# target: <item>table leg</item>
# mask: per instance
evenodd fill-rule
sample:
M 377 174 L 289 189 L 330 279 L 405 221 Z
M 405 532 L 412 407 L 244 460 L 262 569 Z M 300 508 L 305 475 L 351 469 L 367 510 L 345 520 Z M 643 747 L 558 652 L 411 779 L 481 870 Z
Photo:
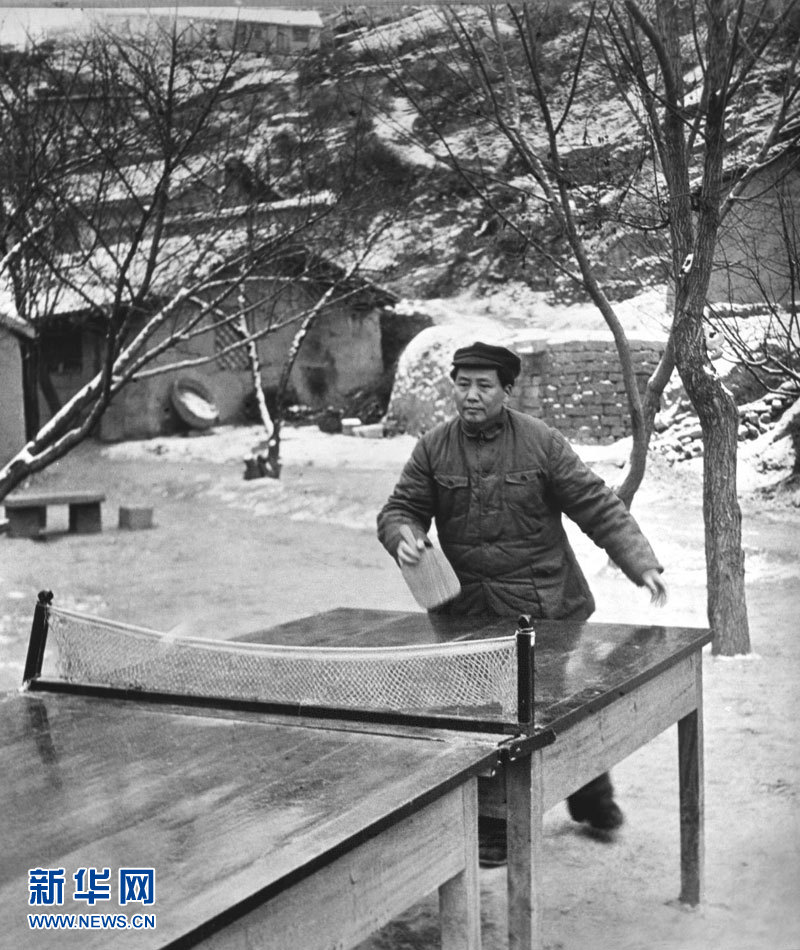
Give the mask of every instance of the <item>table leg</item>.
M 537 749 L 531 756 L 508 762 L 506 770 L 508 858 L 508 902 L 509 950 L 539 950 L 543 947 L 542 930 L 541 888 L 543 855 L 543 814 L 542 751 Z
M 254 894 L 248 909 L 233 909 L 223 927 L 211 922 L 206 932 L 199 933 L 192 946 L 204 950 L 325 950 L 356 947 L 378 929 L 439 888 L 443 945 L 448 950 L 480 950 L 480 906 L 478 867 L 476 779 L 472 778 L 399 821 L 331 860 L 321 851 L 318 856 L 320 866 L 297 881 L 290 880 L 260 904 Z
M 679 789 L 680 805 L 681 890 L 679 901 L 696 906 L 703 898 L 704 848 L 704 797 L 703 742 L 702 675 L 702 657 L 698 655 L 697 662 L 696 686 L 697 708 L 678 722 Z
M 101 515 L 101 506 L 99 502 L 79 504 L 75 503 L 69 505 L 69 528 L 71 532 L 84 534 L 101 532 L 102 528 Z
M 465 843 L 465 862 L 463 870 L 439 887 L 439 897 L 441 941 L 442 950 L 480 950 L 481 944 L 480 917 L 480 889 L 478 863 L 478 839 L 477 835 L 478 811 L 477 779 L 474 779 L 463 788 Z
M 6 508 L 6 514 L 9 524 L 9 536 L 19 538 L 37 537 L 46 528 L 46 506 L 31 506 L 33 507 Z

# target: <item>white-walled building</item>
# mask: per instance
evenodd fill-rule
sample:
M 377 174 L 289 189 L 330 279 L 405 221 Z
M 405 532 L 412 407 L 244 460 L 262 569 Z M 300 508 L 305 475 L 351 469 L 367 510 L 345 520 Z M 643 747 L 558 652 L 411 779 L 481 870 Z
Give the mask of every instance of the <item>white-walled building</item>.
M 86 35 L 97 27 L 142 32 L 155 25 L 170 26 L 175 23 L 180 32 L 185 32 L 187 42 L 205 41 L 222 49 L 243 48 L 255 53 L 283 55 L 319 47 L 322 22 L 320 14 L 314 10 L 235 6 L 152 6 L 63 8 L 51 7 L 0 7 L 0 44 L 21 48 L 45 40 L 63 40 L 69 37 Z
M 173 23 L 188 43 L 206 42 L 210 47 L 224 49 L 245 49 L 253 53 L 286 55 L 319 47 L 322 22 L 320 14 L 313 10 L 301 10 L 238 6 L 202 7 L 179 6 L 175 8 L 121 9 L 106 11 L 106 22 L 110 25 L 125 23 L 126 28 L 135 31 L 155 23 L 171 27 Z

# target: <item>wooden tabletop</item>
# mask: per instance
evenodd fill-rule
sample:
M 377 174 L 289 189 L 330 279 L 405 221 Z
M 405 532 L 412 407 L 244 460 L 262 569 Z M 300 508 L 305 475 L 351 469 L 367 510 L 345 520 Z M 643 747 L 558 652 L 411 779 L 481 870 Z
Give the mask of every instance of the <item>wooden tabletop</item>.
M 375 734 L 346 729 L 319 728 L 299 721 L 241 713 L 218 713 L 74 695 L 17 693 L 0 700 L 0 849 L 0 930 L 9 946 L 31 948 L 107 948 L 113 936 L 107 931 L 30 931 L 27 913 L 156 913 L 157 930 L 127 930 L 119 942 L 137 950 L 190 940 L 198 928 L 211 928 L 310 873 L 318 863 L 338 854 L 498 760 L 494 740 L 463 736 Z M 156 868 L 156 904 L 118 907 L 115 876 L 120 867 Z M 29 905 L 29 869 L 65 868 L 64 905 L 46 907 Z M 112 899 L 90 905 L 73 899 L 73 874 L 80 868 L 110 868 Z
M 711 631 L 701 628 L 583 622 L 537 621 L 535 625 L 534 668 L 534 714 L 536 730 L 559 730 L 587 716 L 696 651 L 712 641 Z M 511 636 L 517 628 L 514 620 L 491 620 L 467 617 L 443 617 L 419 611 L 393 611 L 339 608 L 235 637 L 240 641 L 301 646 L 329 646 L 370 647 L 434 643 Z M 481 710 L 482 720 L 493 716 Z M 468 709 L 461 714 L 467 721 L 470 716 Z M 503 713 L 495 713 L 499 722 Z

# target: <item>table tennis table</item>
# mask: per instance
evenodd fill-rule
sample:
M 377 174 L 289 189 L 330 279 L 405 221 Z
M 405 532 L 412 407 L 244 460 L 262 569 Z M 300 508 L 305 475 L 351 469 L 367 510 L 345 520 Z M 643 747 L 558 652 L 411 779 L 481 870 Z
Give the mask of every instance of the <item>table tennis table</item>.
M 681 843 L 681 901 L 697 904 L 702 894 L 702 705 L 701 652 L 711 635 L 700 629 L 541 622 L 536 625 L 533 717 L 526 729 L 513 728 L 503 717 L 447 715 L 441 721 L 305 707 L 217 707 L 105 690 L 62 691 L 31 676 L 27 691 L 0 702 L 2 790 L 3 862 L 0 877 L 0 929 L 19 947 L 113 947 L 110 931 L 30 931 L 28 898 L 31 869 L 66 868 L 67 877 L 81 868 L 155 868 L 157 883 L 157 929 L 128 930 L 118 944 L 133 947 L 280 947 L 350 946 L 438 887 L 444 948 L 480 946 L 476 813 L 504 816 L 508 823 L 509 944 L 513 948 L 541 948 L 542 815 L 548 808 L 673 724 L 678 723 Z M 237 637 L 238 642 L 313 647 L 404 646 L 507 635 L 509 624 L 449 620 L 422 613 L 338 609 Z M 43 908 L 54 913 L 81 913 L 74 907 Z
M 704 813 L 702 683 L 702 650 L 713 638 L 708 629 L 586 622 L 536 621 L 533 697 L 533 721 L 522 736 L 497 738 L 503 766 L 491 777 L 479 777 L 479 813 L 507 820 L 509 945 L 512 950 L 539 950 L 542 946 L 542 833 L 544 812 L 677 723 L 680 833 L 680 902 L 696 906 L 703 895 L 703 819 Z M 341 608 L 248 634 L 240 639 L 261 643 L 301 643 L 307 646 L 387 645 L 487 638 L 508 634 L 509 622 L 419 613 Z M 491 723 L 473 721 L 469 726 L 491 730 Z
M 477 949 L 479 942 L 476 774 L 497 762 L 496 742 L 449 736 L 369 733 L 253 713 L 202 710 L 89 696 L 28 692 L 0 700 L 0 828 L 0 929 L 4 946 L 23 948 L 191 947 L 296 950 L 353 945 L 439 887 L 444 947 Z M 119 903 L 119 869 L 155 869 L 155 903 Z M 30 870 L 64 869 L 63 905 L 29 906 Z M 73 875 L 81 869 L 106 870 L 107 899 L 74 899 Z M 70 915 L 82 929 L 30 929 L 27 914 Z M 112 915 L 128 930 L 89 929 Z

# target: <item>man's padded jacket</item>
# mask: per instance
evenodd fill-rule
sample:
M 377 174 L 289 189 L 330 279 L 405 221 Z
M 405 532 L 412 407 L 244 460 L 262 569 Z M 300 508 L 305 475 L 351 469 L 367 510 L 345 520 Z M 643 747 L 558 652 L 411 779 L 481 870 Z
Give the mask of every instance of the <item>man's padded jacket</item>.
M 636 522 L 617 495 L 581 461 L 562 434 L 534 417 L 506 408 L 499 419 L 478 432 L 469 432 L 459 417 L 437 426 L 420 438 L 390 498 L 378 516 L 378 538 L 393 557 L 400 541 L 400 524 L 410 523 L 418 536 L 426 533 L 435 520 L 439 542 L 461 581 L 462 593 L 442 609 L 447 613 L 509 616 L 526 612 L 539 619 L 587 619 L 595 609 L 593 597 L 564 531 L 562 513 L 574 521 L 639 586 L 644 570 L 662 568 Z

